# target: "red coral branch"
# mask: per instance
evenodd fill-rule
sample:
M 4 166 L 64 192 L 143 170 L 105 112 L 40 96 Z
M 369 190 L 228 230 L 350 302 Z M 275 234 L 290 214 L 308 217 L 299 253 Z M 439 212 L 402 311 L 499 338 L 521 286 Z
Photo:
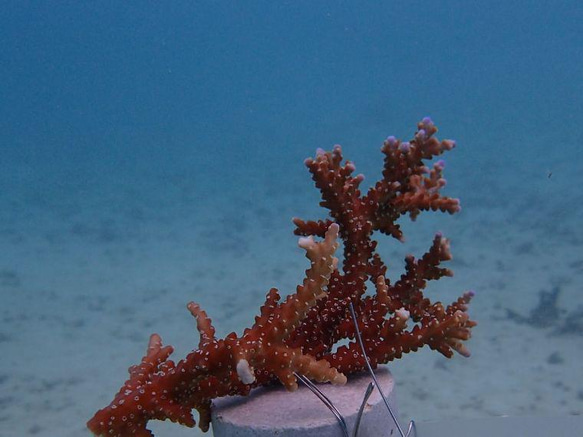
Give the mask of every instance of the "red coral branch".
M 322 242 L 315 242 L 312 237 L 302 237 L 299 243 L 312 263 L 302 284 L 297 287 L 296 291 L 280 303 L 277 290 L 271 289 L 253 327 L 246 330 L 240 338 L 233 333 L 217 341 L 210 319 L 198 305 L 192 302 L 186 306 L 196 320 L 200 337 L 199 348 L 177 364 L 168 359 L 173 349 L 169 346 L 163 347 L 160 336 L 152 334 L 146 355 L 140 364 L 129 369 L 130 377 L 109 406 L 99 411 L 88 423 L 89 429 L 98 436 L 152 436 L 151 432 L 145 428 L 150 419 L 170 420 L 192 428 L 195 424 L 191 409 L 199 410 L 199 427 L 205 431 L 209 429 L 211 400 L 217 397 L 238 394 L 247 394 L 252 387 L 277 378 L 289 391 L 298 388 L 294 371 L 316 381 L 344 384 L 347 379 L 326 361 L 303 353 L 302 349 L 286 346 L 285 341 L 305 316 L 306 312 L 325 296 L 326 287 L 337 262 L 333 255 L 337 247 L 338 225 L 331 224 Z
M 437 161 L 430 167 L 424 162 L 454 148 L 455 142 L 435 139 L 437 129 L 428 117 L 418 123 L 418 129 L 412 141 L 402 142 L 393 137 L 387 138 L 381 150 L 385 156 L 382 177 L 364 196 L 359 190 L 363 175 L 352 176 L 356 167 L 349 161 L 343 162 L 341 146 L 335 146 L 331 152 L 317 151 L 316 157 L 305 162 L 322 197 L 321 205 L 329 210 L 330 219 L 315 221 L 294 220 L 300 243 L 311 263 L 303 283 L 281 303 L 277 289 L 271 289 L 252 327 L 245 330 L 240 338 L 234 332 L 223 339 L 215 339 L 215 331 L 206 313 L 195 303 L 189 303 L 187 307 L 196 320 L 200 338 L 198 349 L 176 364 L 168 359 L 173 349 L 169 346 L 163 347 L 159 335 L 152 335 L 146 355 L 140 364 L 130 368 L 130 377 L 109 406 L 99 411 L 87 424 L 97 436 L 152 436 L 145 426 L 150 419 L 167 419 L 192 427 L 195 423 L 191 409 L 199 411 L 199 427 L 205 431 L 209 428 L 211 400 L 222 396 L 248 393 L 252 387 L 278 380 L 291 391 L 297 388 L 296 372 L 318 381 L 345 383 L 345 374 L 365 369 L 365 359 L 355 339 L 355 327 L 348 309 L 349 302 L 354 303 L 365 348 L 373 366 L 390 361 L 426 345 L 450 358 L 454 352 L 470 356 L 464 344 L 476 323 L 469 318 L 467 311 L 473 292 L 467 292 L 446 308 L 439 302 L 433 303 L 422 294 L 429 281 L 453 274 L 440 264 L 452 259 L 448 241 L 440 234 L 436 235 L 430 248 L 421 258 L 407 257 L 405 271 L 393 285 L 386 276 L 387 269 L 376 249 L 377 243 L 371 238 L 375 230 L 403 241 L 403 235 L 397 220 L 406 213 L 414 220 L 424 209 L 454 213 L 460 211 L 459 200 L 441 196 L 440 191 L 445 185 L 443 161 Z M 339 234 L 345 246 L 342 266 L 338 267 L 333 254 L 337 247 L 336 238 Z M 371 296 L 365 295 L 368 282 L 375 285 L 375 293 Z M 336 342 L 350 338 L 349 344 L 334 350 Z M 323 241 L 316 243 L 312 236 L 323 237 Z M 409 319 L 415 323 L 409 330 Z

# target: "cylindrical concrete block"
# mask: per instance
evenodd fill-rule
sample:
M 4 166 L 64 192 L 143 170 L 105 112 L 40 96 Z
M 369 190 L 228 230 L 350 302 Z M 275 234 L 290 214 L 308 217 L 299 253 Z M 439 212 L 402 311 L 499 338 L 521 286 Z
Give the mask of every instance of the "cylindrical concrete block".
M 299 382 L 300 388 L 295 392 L 288 392 L 281 386 L 255 389 L 248 397 L 229 397 L 213 400 L 212 426 L 214 437 L 266 437 L 270 436 L 287 437 L 344 437 L 343 432 L 334 415 L 309 389 Z M 350 376 L 345 386 L 334 386 L 330 384 L 318 384 L 318 388 L 330 399 L 345 419 L 351 436 L 358 411 L 371 378 L 368 372 Z M 398 435 L 396 428 L 376 387 L 366 404 L 359 429 L 358 437 L 377 437 L 381 435 Z M 397 411 L 394 393 L 394 384 L 392 376 L 386 368 L 382 367 L 374 371 L 392 410 L 397 416 Z

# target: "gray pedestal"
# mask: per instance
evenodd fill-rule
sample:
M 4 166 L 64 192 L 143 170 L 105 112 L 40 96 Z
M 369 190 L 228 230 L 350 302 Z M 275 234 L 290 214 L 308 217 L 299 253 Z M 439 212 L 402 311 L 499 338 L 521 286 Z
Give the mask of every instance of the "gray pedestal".
M 214 437 L 260 437 L 275 436 L 282 437 L 342 437 L 343 433 L 335 417 L 325 405 L 306 387 L 300 383 L 300 388 L 295 392 L 287 392 L 281 386 L 255 389 L 249 397 L 230 397 L 214 400 L 212 423 Z M 367 372 L 351 377 L 345 386 L 334 386 L 330 384 L 319 384 L 318 388 L 332 401 L 346 420 L 350 434 L 354 426 L 355 420 L 367 386 L 371 379 Z M 381 435 L 390 435 L 394 425 L 376 388 L 369 399 L 359 429 L 359 437 L 377 437 Z M 397 414 L 394 392 L 394 382 L 389 371 L 381 367 L 375 372 L 393 411 Z

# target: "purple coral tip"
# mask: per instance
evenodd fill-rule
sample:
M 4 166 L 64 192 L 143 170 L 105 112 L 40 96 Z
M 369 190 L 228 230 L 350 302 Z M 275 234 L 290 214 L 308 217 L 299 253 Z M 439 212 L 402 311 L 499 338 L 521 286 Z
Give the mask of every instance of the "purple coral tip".
M 404 153 L 405 153 L 409 152 L 411 145 L 409 142 L 404 142 L 399 145 L 399 150 Z
M 390 136 L 386 138 L 385 142 L 387 145 L 391 147 L 395 147 L 397 143 L 397 140 L 395 136 Z
M 435 162 L 434 167 L 440 169 L 438 170 L 443 170 L 445 167 L 445 161 L 443 160 L 437 160 L 439 161 Z
M 434 124 L 431 118 L 427 116 L 423 118 L 421 123 L 425 126 L 433 126 Z

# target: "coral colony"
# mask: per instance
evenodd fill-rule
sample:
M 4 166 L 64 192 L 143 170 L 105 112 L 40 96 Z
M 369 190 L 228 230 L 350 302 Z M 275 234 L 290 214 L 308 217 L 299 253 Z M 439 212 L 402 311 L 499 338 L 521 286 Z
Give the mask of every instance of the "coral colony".
M 419 260 L 410 255 L 406 259 L 405 271 L 394 284 L 386 277 L 387 267 L 376 251 L 377 242 L 371 238 L 376 231 L 402 241 L 403 235 L 397 220 L 406 213 L 414 220 L 423 209 L 453 213 L 460 211 L 459 200 L 439 195 L 439 190 L 445 185 L 443 160 L 429 166 L 424 162 L 454 148 L 454 141 L 435 139 L 437 129 L 428 117 L 419 122 L 415 137 L 407 143 L 390 136 L 383 143 L 384 165 L 381 179 L 363 195 L 358 188 L 364 176 L 353 176 L 356 167 L 349 161 L 343 162 L 341 147 L 337 146 L 330 152 L 318 150 L 315 158 L 304 161 L 322 195 L 321 205 L 329 211 L 329 219 L 316 221 L 293 220 L 301 247 L 312 264 L 295 292 L 282 301 L 276 288 L 271 289 L 252 326 L 238 336 L 234 332 L 219 340 L 208 316 L 197 304 L 191 302 L 186 306 L 196 320 L 200 338 L 199 347 L 177 363 L 169 359 L 174 348 L 163 345 L 160 335 L 151 334 L 146 354 L 140 363 L 129 368 L 129 377 L 109 406 L 97 412 L 87 425 L 96 436 L 147 437 L 154 435 L 145 427 L 150 419 L 170 420 L 192 428 L 196 423 L 191 410 L 196 409 L 199 415 L 198 426 L 204 431 L 208 430 L 211 416 L 211 402 L 214 398 L 231 395 L 247 395 L 252 388 L 279 381 L 291 392 L 299 387 L 294 372 L 316 381 L 343 385 L 347 380 L 345 375 L 365 370 L 365 359 L 355 339 L 355 327 L 349 308 L 351 301 L 356 311 L 365 349 L 373 368 L 426 345 L 449 358 L 455 351 L 464 356 L 470 356 L 464 344 L 476 323 L 469 318 L 467 311 L 473 292 L 467 292 L 446 308 L 440 301 L 433 303 L 422 294 L 428 281 L 452 275 L 451 271 L 439 265 L 451 259 L 449 243 L 440 233 L 435 236 L 430 248 Z M 344 254 L 341 266 L 334 256 L 339 237 L 342 241 Z M 374 286 L 375 293 L 366 296 L 367 282 Z M 337 342 L 349 338 L 348 344 L 335 348 Z

